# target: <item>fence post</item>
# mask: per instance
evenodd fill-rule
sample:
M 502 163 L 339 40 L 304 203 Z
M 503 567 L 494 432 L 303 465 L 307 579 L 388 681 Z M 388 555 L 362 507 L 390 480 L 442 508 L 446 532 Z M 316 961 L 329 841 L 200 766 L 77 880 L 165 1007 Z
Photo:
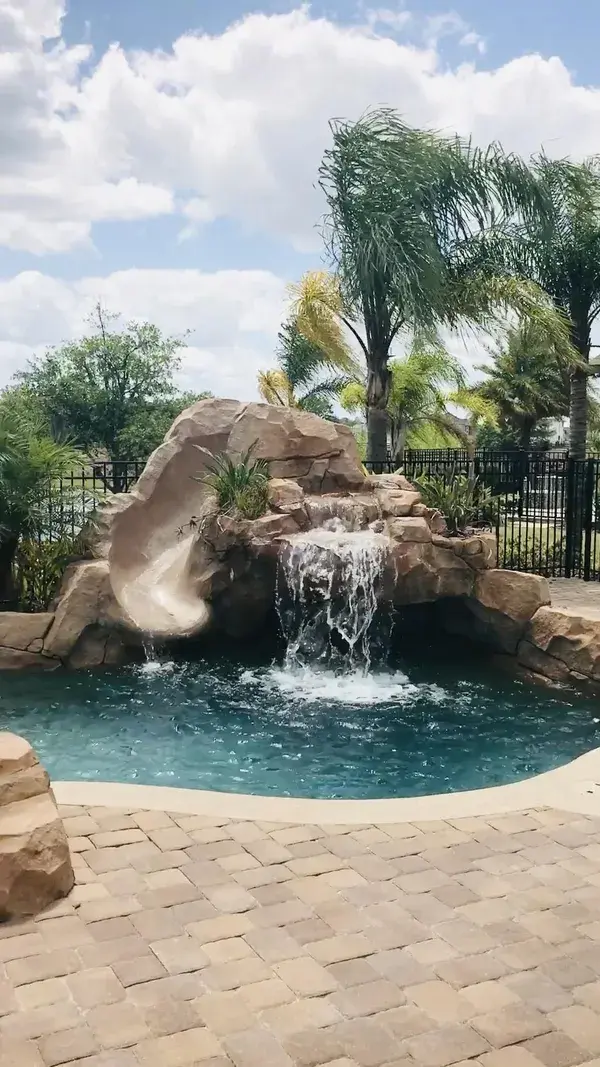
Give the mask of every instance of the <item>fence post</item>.
M 584 538 L 583 579 L 589 582 L 591 575 L 591 557 L 592 541 L 593 509 L 595 485 L 595 477 L 596 459 L 588 458 L 585 462 L 584 515 L 583 516 Z
M 575 461 L 569 456 L 567 460 L 567 474 L 565 512 L 565 578 L 571 578 L 574 560 L 573 542 L 574 538 L 574 509 L 573 505 L 574 499 L 574 467 Z

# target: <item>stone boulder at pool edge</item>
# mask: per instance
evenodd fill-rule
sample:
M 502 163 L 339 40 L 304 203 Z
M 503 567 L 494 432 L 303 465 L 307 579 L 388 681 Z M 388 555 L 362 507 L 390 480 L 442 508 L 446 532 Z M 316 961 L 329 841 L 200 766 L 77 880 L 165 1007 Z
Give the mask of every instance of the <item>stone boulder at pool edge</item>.
M 1 732 L 0 737 L 0 920 L 37 913 L 70 891 L 75 882 L 66 834 L 58 812 L 47 774 L 27 741 L 13 734 Z

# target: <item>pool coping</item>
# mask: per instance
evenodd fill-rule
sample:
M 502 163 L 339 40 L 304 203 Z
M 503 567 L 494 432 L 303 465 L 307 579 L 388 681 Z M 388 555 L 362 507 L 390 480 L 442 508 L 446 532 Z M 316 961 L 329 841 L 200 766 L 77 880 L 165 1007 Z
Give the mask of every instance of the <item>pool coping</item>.
M 515 783 L 469 791 L 402 798 L 355 800 L 316 799 L 227 793 L 195 789 L 92 781 L 53 781 L 54 794 L 60 804 L 92 807 L 101 806 L 133 810 L 154 810 L 239 820 L 247 819 L 278 823 L 361 825 L 404 823 L 419 820 L 455 819 L 507 813 L 527 809 L 549 807 L 583 814 L 600 815 L 600 748 L 596 748 L 559 768 Z

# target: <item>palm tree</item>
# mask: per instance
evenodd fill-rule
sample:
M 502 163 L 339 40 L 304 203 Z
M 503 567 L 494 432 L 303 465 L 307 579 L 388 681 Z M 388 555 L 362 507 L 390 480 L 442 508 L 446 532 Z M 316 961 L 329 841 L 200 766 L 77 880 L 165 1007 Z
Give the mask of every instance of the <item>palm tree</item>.
M 457 440 L 454 422 L 446 409 L 446 392 L 449 384 L 459 390 L 464 384 L 464 375 L 460 362 L 435 339 L 418 338 L 414 341 L 410 350 L 404 357 L 390 360 L 389 367 L 391 379 L 387 405 L 387 412 L 390 450 L 397 465 L 402 463 L 405 449 L 411 438 L 425 429 L 435 428 L 448 441 Z M 348 385 L 341 394 L 341 405 L 351 413 L 359 412 L 367 414 L 367 391 L 366 376 L 361 380 Z
M 340 353 L 328 352 L 302 334 L 294 321 L 290 320 L 284 324 L 278 336 L 277 359 L 277 368 L 259 373 L 258 386 L 260 394 L 268 403 L 299 408 L 329 418 L 333 417 L 332 402 L 337 399 L 358 369 L 349 352 Z
M 15 598 L 13 566 L 20 539 L 35 537 L 47 538 L 65 506 L 71 515 L 68 503 L 69 489 L 62 490 L 57 483 L 61 477 L 71 475 L 74 467 L 81 467 L 84 461 L 81 453 L 68 444 L 55 442 L 33 415 L 2 408 L 0 412 L 0 601 L 9 602 Z
M 519 157 L 505 154 L 497 144 L 482 150 L 466 141 L 408 127 L 392 109 L 374 110 L 355 123 L 332 122 L 333 145 L 324 155 L 319 178 L 328 203 L 325 232 L 329 254 L 337 275 L 332 283 L 302 286 L 296 297 L 296 315 L 299 329 L 311 340 L 344 349 L 348 330 L 362 350 L 367 368 L 368 458 L 372 461 L 385 461 L 387 436 L 387 408 L 391 379 L 388 361 L 397 334 L 446 325 L 455 328 L 463 323 L 487 326 L 514 307 L 523 315 L 534 314 L 552 330 L 565 329 L 536 286 L 492 269 L 489 236 L 501 232 L 511 219 L 529 223 L 547 215 L 546 194 Z M 484 234 L 488 239 L 484 258 L 477 244 Z
M 532 323 L 523 323 L 508 329 L 505 342 L 498 345 L 492 353 L 493 363 L 478 366 L 485 378 L 472 391 L 494 404 L 498 411 L 500 420 L 513 434 L 520 449 L 530 449 L 532 435 L 539 422 L 544 419 L 565 416 L 569 413 L 569 377 L 576 364 L 573 350 L 569 344 L 565 349 L 549 344 L 547 337 L 540 333 Z
M 569 453 L 573 459 L 585 459 L 588 415 L 588 376 L 600 370 L 600 364 L 590 363 L 592 325 L 600 313 L 600 159 L 592 158 L 577 166 L 566 160 L 551 160 L 542 154 L 532 161 L 532 171 L 542 197 L 549 206 L 549 213 L 543 219 L 532 215 L 525 226 L 493 242 L 490 255 L 495 263 L 503 262 L 506 271 L 517 271 L 542 288 L 568 323 L 570 339 L 579 359 L 570 372 Z

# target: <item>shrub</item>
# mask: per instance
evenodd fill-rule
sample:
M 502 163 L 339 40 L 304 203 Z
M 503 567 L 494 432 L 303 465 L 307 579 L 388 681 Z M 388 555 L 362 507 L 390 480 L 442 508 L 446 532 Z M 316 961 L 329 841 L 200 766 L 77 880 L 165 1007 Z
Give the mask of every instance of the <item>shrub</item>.
M 477 478 L 469 478 L 466 474 L 453 472 L 448 476 L 423 474 L 413 481 L 420 492 L 424 503 L 429 507 L 438 510 L 445 517 L 450 535 L 457 535 L 475 522 L 488 522 L 492 513 L 493 499 L 491 490 L 481 484 Z
M 79 553 L 79 546 L 76 539 L 64 536 L 61 540 L 50 542 L 21 539 L 15 556 L 14 573 L 19 609 L 28 612 L 45 611 L 54 597 L 66 567 Z
M 216 494 L 219 509 L 226 514 L 239 515 L 248 519 L 256 519 L 265 514 L 268 509 L 268 490 L 269 474 L 267 460 L 252 460 L 251 456 L 256 442 L 236 460 L 224 455 L 216 457 L 208 450 L 199 446 L 195 446 L 208 457 L 207 473 L 196 476 L 195 480 L 203 482 Z

